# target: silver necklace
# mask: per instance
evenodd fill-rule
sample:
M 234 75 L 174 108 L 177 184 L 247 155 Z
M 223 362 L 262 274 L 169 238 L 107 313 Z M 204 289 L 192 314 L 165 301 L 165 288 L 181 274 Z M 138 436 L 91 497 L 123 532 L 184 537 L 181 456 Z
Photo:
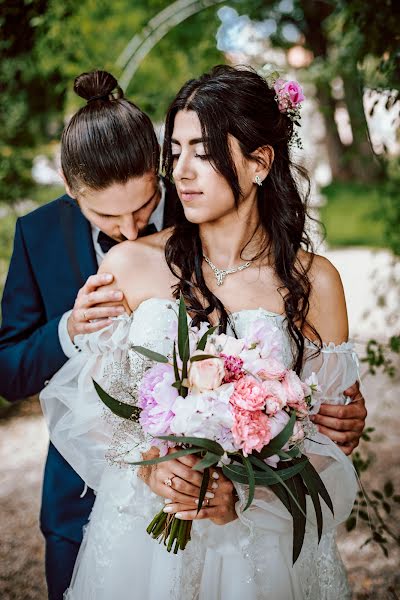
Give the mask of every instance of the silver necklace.
M 222 285 L 227 275 L 241 271 L 249 267 L 252 263 L 252 261 L 248 261 L 236 267 L 231 268 L 226 270 L 217 268 L 206 255 L 203 254 L 203 257 L 206 262 L 211 268 L 217 281 L 218 286 Z

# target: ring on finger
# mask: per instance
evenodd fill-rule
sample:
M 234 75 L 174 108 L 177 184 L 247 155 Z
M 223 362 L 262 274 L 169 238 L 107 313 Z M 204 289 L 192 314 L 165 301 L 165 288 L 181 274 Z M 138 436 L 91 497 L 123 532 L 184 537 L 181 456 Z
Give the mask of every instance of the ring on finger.
M 86 312 L 84 309 L 83 311 L 83 318 L 86 322 L 87 320 Z
M 165 485 L 169 487 L 172 487 L 172 483 L 175 476 L 174 475 L 170 477 L 165 479 L 164 482 Z

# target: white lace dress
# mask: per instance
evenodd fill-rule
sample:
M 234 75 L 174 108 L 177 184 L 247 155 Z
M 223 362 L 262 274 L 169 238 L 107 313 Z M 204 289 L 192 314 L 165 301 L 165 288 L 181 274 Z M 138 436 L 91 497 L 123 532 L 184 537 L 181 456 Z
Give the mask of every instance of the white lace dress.
M 335 543 L 335 528 L 349 515 L 356 492 L 356 481 L 351 462 L 335 444 L 319 433 L 307 443 L 306 450 L 327 486 L 335 508 L 334 520 L 328 509 L 324 510 L 324 533 L 318 546 L 312 504 L 308 506 L 308 520 L 304 545 L 298 561 L 292 567 L 292 518 L 282 504 L 266 488 L 258 487 L 252 507 L 243 513 L 246 494 L 244 486 L 238 486 L 237 520 L 224 526 L 218 526 L 209 521 L 194 521 L 192 539 L 183 553 L 170 554 L 146 533 L 146 526 L 164 503 L 136 476 L 136 467 L 115 462 L 116 456 L 131 447 L 130 457 L 136 457 L 149 446 L 138 425 L 126 422 L 122 424 L 104 408 L 93 388 L 92 377 L 113 395 L 127 402 L 134 402 L 134 391 L 143 374 L 144 362 L 129 346 L 143 345 L 162 353 L 169 353 L 171 345 L 170 337 L 176 317 L 176 303 L 167 300 L 150 299 L 143 302 L 132 315 L 118 318 L 106 329 L 77 340 L 83 351 L 67 362 L 42 392 L 41 400 L 53 444 L 97 495 L 67 594 L 68 600 L 267 600 L 343 600 L 350 598 L 346 577 Z M 341 392 L 357 379 L 357 360 L 350 344 L 326 346 L 318 357 L 306 362 L 305 371 L 316 371 L 326 399 L 333 403 L 344 403 Z M 233 315 L 237 334 L 240 338 L 255 319 L 272 319 L 285 335 L 285 361 L 290 364 L 291 351 L 283 317 L 262 309 L 241 311 Z

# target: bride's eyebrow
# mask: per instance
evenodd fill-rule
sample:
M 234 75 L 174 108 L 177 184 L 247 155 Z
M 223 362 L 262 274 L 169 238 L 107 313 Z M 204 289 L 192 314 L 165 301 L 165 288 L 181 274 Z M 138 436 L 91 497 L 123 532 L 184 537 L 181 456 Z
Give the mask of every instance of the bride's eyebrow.
M 206 140 L 207 142 L 207 138 L 195 138 L 190 140 L 189 141 L 188 143 L 189 145 L 204 144 Z M 181 143 L 177 140 L 172 138 L 171 140 L 171 144 L 179 145 L 180 147 Z

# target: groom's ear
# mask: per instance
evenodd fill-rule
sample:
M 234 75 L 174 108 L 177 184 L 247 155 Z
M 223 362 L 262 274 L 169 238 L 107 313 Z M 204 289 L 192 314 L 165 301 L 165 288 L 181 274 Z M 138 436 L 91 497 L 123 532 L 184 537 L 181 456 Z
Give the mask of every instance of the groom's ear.
M 64 186 L 68 195 L 72 198 L 76 199 L 76 198 L 72 192 L 72 191 L 69 185 L 68 184 L 64 174 L 61 168 L 58 171 L 58 173 L 62 180 L 63 180 Z

